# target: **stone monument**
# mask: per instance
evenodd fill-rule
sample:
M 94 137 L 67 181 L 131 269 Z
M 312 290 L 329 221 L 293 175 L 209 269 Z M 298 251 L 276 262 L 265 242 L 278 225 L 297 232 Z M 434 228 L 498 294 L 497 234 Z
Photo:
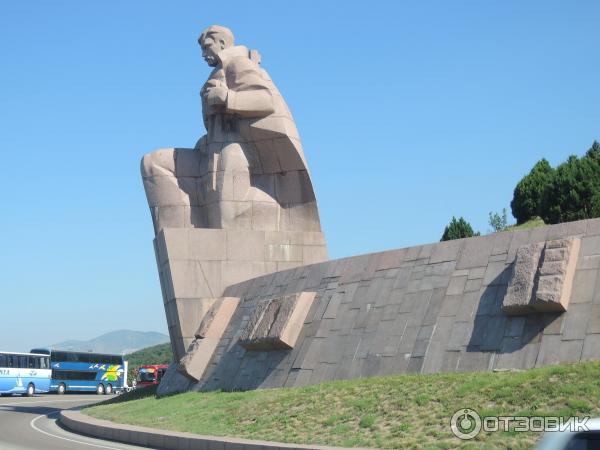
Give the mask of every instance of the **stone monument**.
M 600 358 L 600 218 L 523 230 L 515 230 L 328 261 L 312 184 L 296 127 L 282 96 L 260 64 L 259 53 L 235 44 L 231 30 L 213 25 L 202 33 L 199 40 L 205 60 L 213 69 L 201 92 L 203 116 L 207 132 L 192 149 L 161 149 L 142 158 L 142 174 L 156 234 L 154 244 L 175 361 L 160 384 L 158 395 L 189 390 L 241 390 L 258 388 L 302 386 L 330 380 L 392 374 L 521 369 Z
M 214 25 L 204 30 L 199 37 L 203 57 L 212 70 L 200 92 L 204 124 L 208 133 L 200 138 L 193 149 L 181 148 L 161 149 L 142 157 L 141 171 L 155 231 L 155 249 L 170 337 L 176 361 L 186 356 L 182 372 L 186 375 L 185 365 L 195 354 L 203 353 L 205 358 L 210 357 L 210 350 L 194 350 L 200 342 L 199 328 L 207 312 L 223 320 L 235 310 L 237 299 L 222 299 L 224 289 L 233 284 L 267 273 L 327 260 L 325 240 L 321 230 L 316 200 L 298 131 L 286 103 L 268 74 L 260 65 L 260 53 L 235 44 L 232 32 L 225 27 Z M 206 336 L 202 336 L 202 345 L 207 346 Z

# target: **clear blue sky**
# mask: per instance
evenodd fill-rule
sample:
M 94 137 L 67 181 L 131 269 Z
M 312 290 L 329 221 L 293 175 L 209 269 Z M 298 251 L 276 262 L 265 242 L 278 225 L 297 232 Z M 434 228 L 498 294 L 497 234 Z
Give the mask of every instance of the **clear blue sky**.
M 87 339 L 118 328 L 167 331 L 152 245 L 153 231 L 139 172 L 139 159 L 145 153 L 161 147 L 190 147 L 204 133 L 198 93 L 209 72 L 195 40 L 205 26 L 216 23 L 232 27 L 238 43 L 261 50 L 264 65 L 282 92 L 297 121 L 312 174 L 332 258 L 437 241 L 452 216 L 464 216 L 477 229 L 486 233 L 488 212 L 508 208 L 516 182 L 543 156 L 555 165 L 571 154 L 582 154 L 600 134 L 600 1 L 377 1 L 279 1 L 175 2 L 101 1 L 8 1 L 0 3 L 0 123 L 2 156 L 0 236 L 2 240 L 0 349 L 24 350 L 66 339 Z

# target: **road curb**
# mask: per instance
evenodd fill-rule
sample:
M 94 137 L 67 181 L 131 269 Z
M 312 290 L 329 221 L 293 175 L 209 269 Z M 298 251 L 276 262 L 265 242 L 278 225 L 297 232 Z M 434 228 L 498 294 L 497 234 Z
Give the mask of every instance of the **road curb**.
M 64 410 L 60 412 L 59 421 L 64 427 L 74 432 L 90 436 L 136 445 L 153 447 L 170 450 L 277 450 L 282 449 L 311 450 L 370 450 L 356 448 L 348 449 L 337 447 L 310 445 L 290 444 L 223 437 L 198 435 L 189 433 L 168 431 L 111 422 L 94 418 L 75 410 Z

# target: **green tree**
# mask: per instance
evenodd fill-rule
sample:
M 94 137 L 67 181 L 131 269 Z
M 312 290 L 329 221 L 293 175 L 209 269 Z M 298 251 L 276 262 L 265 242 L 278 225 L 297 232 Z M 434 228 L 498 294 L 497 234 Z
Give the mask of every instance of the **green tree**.
M 596 140 L 583 157 L 579 158 L 573 155 L 569 157 L 567 161 L 558 166 L 551 181 L 544 191 L 541 202 L 541 216 L 545 222 L 553 224 L 596 217 L 600 216 L 600 145 Z
M 453 216 L 451 221 L 447 227 L 446 225 L 441 241 L 465 238 L 474 236 L 478 236 L 481 234 L 479 232 L 475 233 L 473 229 L 469 223 L 461 216 L 458 220 Z
M 491 228 L 492 228 L 492 232 L 497 232 L 505 230 L 508 226 L 507 212 L 506 208 L 502 208 L 502 214 L 495 212 L 494 213 L 490 212 L 488 222 Z
M 554 174 L 554 170 L 546 159 L 540 159 L 534 166 L 528 175 L 521 179 L 515 188 L 511 205 L 512 214 L 517 219 L 517 224 L 521 224 L 537 216 L 542 216 L 541 211 L 542 198 L 545 191 L 552 181 Z

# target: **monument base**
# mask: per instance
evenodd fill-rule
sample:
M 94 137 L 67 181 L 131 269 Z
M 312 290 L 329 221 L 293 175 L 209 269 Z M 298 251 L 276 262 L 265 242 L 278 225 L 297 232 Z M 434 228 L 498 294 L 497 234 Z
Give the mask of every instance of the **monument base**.
M 266 231 L 193 228 L 163 228 L 155 238 L 154 245 L 173 354 L 177 362 L 184 356 L 205 314 L 228 286 L 266 274 L 327 260 L 327 253 L 324 235 L 320 232 Z
M 420 373 L 522 369 L 596 359 L 600 359 L 600 299 L 594 287 L 600 276 L 600 218 L 518 231 L 502 232 L 480 237 L 443 242 L 305 265 L 247 280 L 225 288 L 223 295 L 241 299 L 219 341 L 199 382 L 165 380 L 162 394 L 187 390 L 243 390 L 261 388 L 302 386 L 332 380 L 405 373 Z M 559 261 L 566 267 L 574 267 L 574 274 L 565 268 L 565 281 L 556 290 L 557 299 L 565 295 L 565 286 L 570 285 L 565 312 L 528 311 L 523 315 L 502 309 L 515 274 L 515 263 L 520 248 L 542 242 L 546 247 L 546 259 L 533 269 L 545 276 L 550 258 L 549 249 L 556 247 L 556 240 L 580 240 L 580 248 Z M 297 338 L 287 346 L 269 345 L 271 332 L 262 326 L 266 319 L 258 317 L 253 328 L 254 312 L 263 307 L 267 319 L 268 304 L 286 305 L 285 298 L 305 292 L 316 293 Z M 548 290 L 540 285 L 535 299 Z

